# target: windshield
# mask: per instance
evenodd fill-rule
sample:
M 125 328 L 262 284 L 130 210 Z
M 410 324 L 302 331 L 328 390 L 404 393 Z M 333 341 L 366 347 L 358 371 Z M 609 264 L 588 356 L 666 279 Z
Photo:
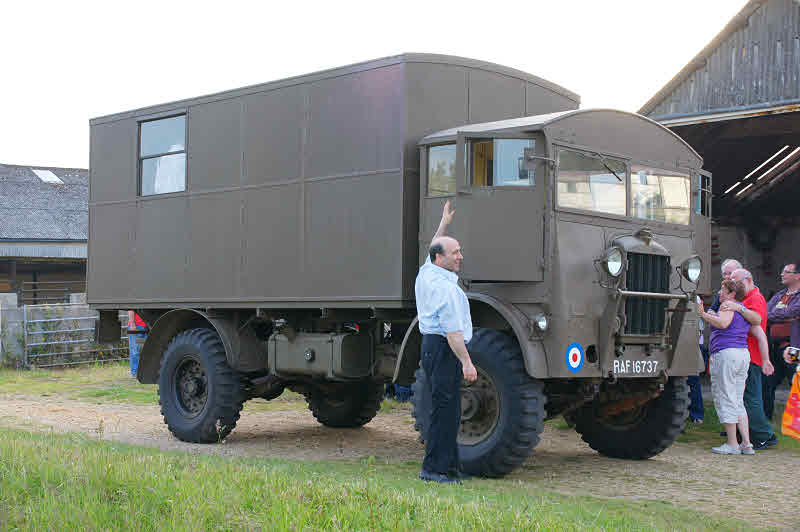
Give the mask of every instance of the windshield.
M 646 166 L 633 164 L 631 168 L 631 215 L 635 217 L 663 222 L 687 225 L 690 223 L 690 180 L 688 175 L 676 172 L 663 170 Z
M 567 150 L 558 150 L 558 202 L 559 206 L 626 216 L 626 192 L 625 179 L 627 172 L 627 167 L 624 161 Z
M 688 174 L 665 170 L 631 162 L 629 175 L 627 162 L 599 154 L 560 149 L 558 153 L 558 206 L 675 224 L 688 225 L 690 221 L 690 193 L 691 181 Z M 626 185 L 630 174 L 630 202 L 627 201 Z

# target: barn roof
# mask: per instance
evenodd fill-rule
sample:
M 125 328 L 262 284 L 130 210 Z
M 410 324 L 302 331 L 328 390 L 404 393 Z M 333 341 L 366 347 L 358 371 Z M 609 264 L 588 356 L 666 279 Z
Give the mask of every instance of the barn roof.
M 88 170 L 84 169 L 10 165 L 0 163 L 0 241 L 11 242 L 45 241 L 56 242 L 86 242 L 88 231 Z
M 800 24 L 800 0 L 751 0 L 737 13 L 718 35 L 640 109 L 639 113 L 660 121 L 687 116 L 778 107 L 800 102 L 800 40 L 796 32 Z

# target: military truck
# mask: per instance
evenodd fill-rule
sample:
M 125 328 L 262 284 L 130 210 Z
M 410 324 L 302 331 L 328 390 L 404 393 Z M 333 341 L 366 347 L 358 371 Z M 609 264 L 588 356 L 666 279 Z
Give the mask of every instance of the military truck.
M 157 383 L 164 422 L 179 440 L 217 443 L 233 430 L 245 400 L 277 398 L 286 388 L 304 395 L 316 420 L 329 427 L 358 427 L 370 422 L 380 407 L 384 382 L 413 383 L 415 425 L 424 441 L 429 414 L 426 376 L 419 366 L 421 336 L 415 319 L 414 280 L 448 199 L 457 212 L 449 233 L 460 240 L 466 258 L 461 275 L 475 328 L 469 349 L 479 375 L 476 382 L 463 385 L 459 447 L 466 472 L 499 477 L 519 466 L 538 443 L 545 419 L 562 415 L 594 449 L 607 456 L 641 459 L 657 454 L 673 442 L 684 424 L 688 401 L 685 378 L 701 369 L 693 294 L 709 282 L 700 257 L 708 251 L 710 177 L 696 152 L 671 131 L 644 117 L 615 110 L 579 110 L 579 96 L 536 76 L 490 63 L 441 55 L 405 54 L 303 76 L 92 119 L 88 302 L 99 311 L 98 340 L 119 336 L 118 309 L 135 309 L 150 327 L 136 378 L 142 383 Z

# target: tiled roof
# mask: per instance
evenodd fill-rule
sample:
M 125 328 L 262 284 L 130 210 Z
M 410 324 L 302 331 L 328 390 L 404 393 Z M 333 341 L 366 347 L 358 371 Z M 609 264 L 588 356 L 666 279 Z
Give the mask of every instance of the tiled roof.
M 0 240 L 63 240 L 86 241 L 88 233 L 88 169 L 19 166 L 0 163 Z M 64 184 L 51 184 L 43 182 L 32 170 L 49 170 L 61 180 Z

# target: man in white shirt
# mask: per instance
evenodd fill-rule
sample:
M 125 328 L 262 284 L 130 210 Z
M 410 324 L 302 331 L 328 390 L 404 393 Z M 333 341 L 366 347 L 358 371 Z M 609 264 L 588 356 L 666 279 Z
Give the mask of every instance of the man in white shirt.
M 460 386 L 462 377 L 470 381 L 476 380 L 477 373 L 466 347 L 472 336 L 472 324 L 467 297 L 458 285 L 458 276 L 463 258 L 458 240 L 443 235 L 454 215 L 448 200 L 444 206 L 440 224 L 429 248 L 429 257 L 419 271 L 415 285 L 415 292 L 420 331 L 423 335 L 421 359 L 423 368 L 430 384 L 431 404 L 430 426 L 426 436 L 426 451 L 420 474 L 420 479 L 445 483 L 454 482 L 460 477 L 457 438 L 460 425 Z

